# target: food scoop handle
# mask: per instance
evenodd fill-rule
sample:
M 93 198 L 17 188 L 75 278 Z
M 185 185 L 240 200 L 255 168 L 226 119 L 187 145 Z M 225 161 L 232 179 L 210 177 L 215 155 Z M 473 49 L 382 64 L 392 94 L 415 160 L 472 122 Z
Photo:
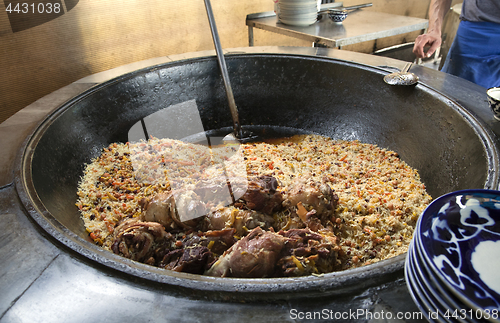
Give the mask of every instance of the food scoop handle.
M 234 134 L 238 139 L 243 137 L 241 126 L 239 119 L 238 112 L 233 93 L 228 73 L 227 68 L 220 41 L 211 5 L 210 0 L 204 0 L 207 14 L 211 31 L 217 57 L 222 76 L 228 102 L 233 122 L 233 128 Z

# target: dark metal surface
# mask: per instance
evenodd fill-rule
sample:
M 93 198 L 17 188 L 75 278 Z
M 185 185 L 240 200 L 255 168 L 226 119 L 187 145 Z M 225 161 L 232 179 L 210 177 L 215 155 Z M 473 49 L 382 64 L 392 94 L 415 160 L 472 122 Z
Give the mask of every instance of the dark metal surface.
M 48 118 L 33 136 L 21 161 L 16 183 L 22 201 L 35 221 L 54 237 L 73 250 L 106 266 L 145 279 L 196 290 L 202 294 L 208 291 L 218 291 L 222 299 L 249 299 L 277 298 L 288 299 L 307 295 L 330 295 L 343 293 L 393 279 L 402 268 L 404 256 L 357 269 L 315 277 L 272 279 L 238 279 L 216 278 L 165 271 L 130 261 L 103 250 L 90 243 L 76 207 L 76 187 L 85 163 L 97 156 L 102 148 L 113 142 L 127 142 L 128 129 L 139 120 L 165 107 L 195 98 L 205 130 L 231 127 L 231 122 L 215 58 L 208 57 L 173 63 L 135 72 L 97 86 L 70 101 Z M 241 124 L 260 125 L 259 129 L 293 128 L 337 138 L 371 143 L 397 151 L 408 164 L 418 169 L 431 195 L 435 197 L 451 191 L 465 188 L 498 187 L 497 148 L 489 132 L 465 110 L 444 96 L 423 85 L 412 87 L 389 87 L 383 81 L 384 71 L 362 65 L 328 59 L 286 55 L 238 55 L 228 58 L 228 66 L 233 75 L 235 96 L 240 103 Z

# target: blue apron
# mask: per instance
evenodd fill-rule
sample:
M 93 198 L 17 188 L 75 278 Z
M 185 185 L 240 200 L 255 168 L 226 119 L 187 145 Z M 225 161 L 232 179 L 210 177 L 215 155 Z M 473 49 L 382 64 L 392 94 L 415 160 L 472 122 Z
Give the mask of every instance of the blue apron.
M 479 22 L 461 21 L 458 28 L 456 36 L 453 42 L 441 71 L 461 77 L 484 87 L 487 88 L 500 86 L 500 24 L 488 22 Z

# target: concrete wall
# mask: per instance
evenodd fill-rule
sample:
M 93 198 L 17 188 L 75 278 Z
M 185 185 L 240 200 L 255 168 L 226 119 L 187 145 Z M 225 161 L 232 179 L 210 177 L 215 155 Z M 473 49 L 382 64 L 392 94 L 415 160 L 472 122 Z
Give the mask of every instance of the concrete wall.
M 41 25 L 13 33 L 4 5 L 5 1 L 0 2 L 0 122 L 37 99 L 82 77 L 121 65 L 154 57 L 211 49 L 213 46 L 203 0 L 81 0 L 73 0 L 76 6 L 62 15 Z M 273 0 L 234 1 L 230 0 L 211 0 L 223 47 L 228 48 L 249 46 L 245 18 L 247 14 L 273 10 Z M 425 18 L 430 0 L 373 0 L 373 7 L 365 9 Z M 255 30 L 255 45 L 312 46 L 305 42 L 263 31 Z M 400 37 L 393 37 L 375 43 L 370 42 L 347 49 L 370 53 L 375 49 L 414 39 L 418 32 Z M 345 0 L 344 6 L 368 2 L 356 0 Z

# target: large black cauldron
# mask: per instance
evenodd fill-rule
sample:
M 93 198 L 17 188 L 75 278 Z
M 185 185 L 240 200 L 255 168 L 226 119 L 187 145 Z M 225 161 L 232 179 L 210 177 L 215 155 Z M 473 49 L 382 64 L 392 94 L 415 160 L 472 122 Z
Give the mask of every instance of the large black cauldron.
M 111 142 L 127 141 L 128 130 L 141 119 L 163 108 L 195 99 L 205 130 L 233 127 L 216 59 L 211 56 L 166 64 L 128 74 L 99 85 L 72 99 L 45 120 L 28 142 L 22 158 L 16 185 L 24 204 L 33 218 L 51 235 L 76 252 L 118 271 L 161 283 L 181 286 L 198 291 L 216 291 L 229 296 L 238 292 L 238 297 L 294 297 L 295 292 L 315 294 L 319 292 L 333 294 L 386 279 L 403 267 L 404 255 L 362 268 L 316 277 L 261 279 L 214 278 L 167 271 L 134 262 L 105 251 L 90 243 L 75 204 L 77 184 L 85 165 Z M 498 184 L 497 148 L 486 130 L 467 112 L 454 102 L 422 84 L 412 87 L 392 87 L 383 82 L 384 71 L 363 65 L 325 58 L 284 55 L 248 54 L 227 57 L 227 63 L 242 124 L 264 126 L 270 129 L 289 129 L 322 134 L 335 138 L 372 143 L 398 152 L 403 160 L 418 170 L 431 195 L 435 197 L 451 191 L 468 188 L 496 188 Z

